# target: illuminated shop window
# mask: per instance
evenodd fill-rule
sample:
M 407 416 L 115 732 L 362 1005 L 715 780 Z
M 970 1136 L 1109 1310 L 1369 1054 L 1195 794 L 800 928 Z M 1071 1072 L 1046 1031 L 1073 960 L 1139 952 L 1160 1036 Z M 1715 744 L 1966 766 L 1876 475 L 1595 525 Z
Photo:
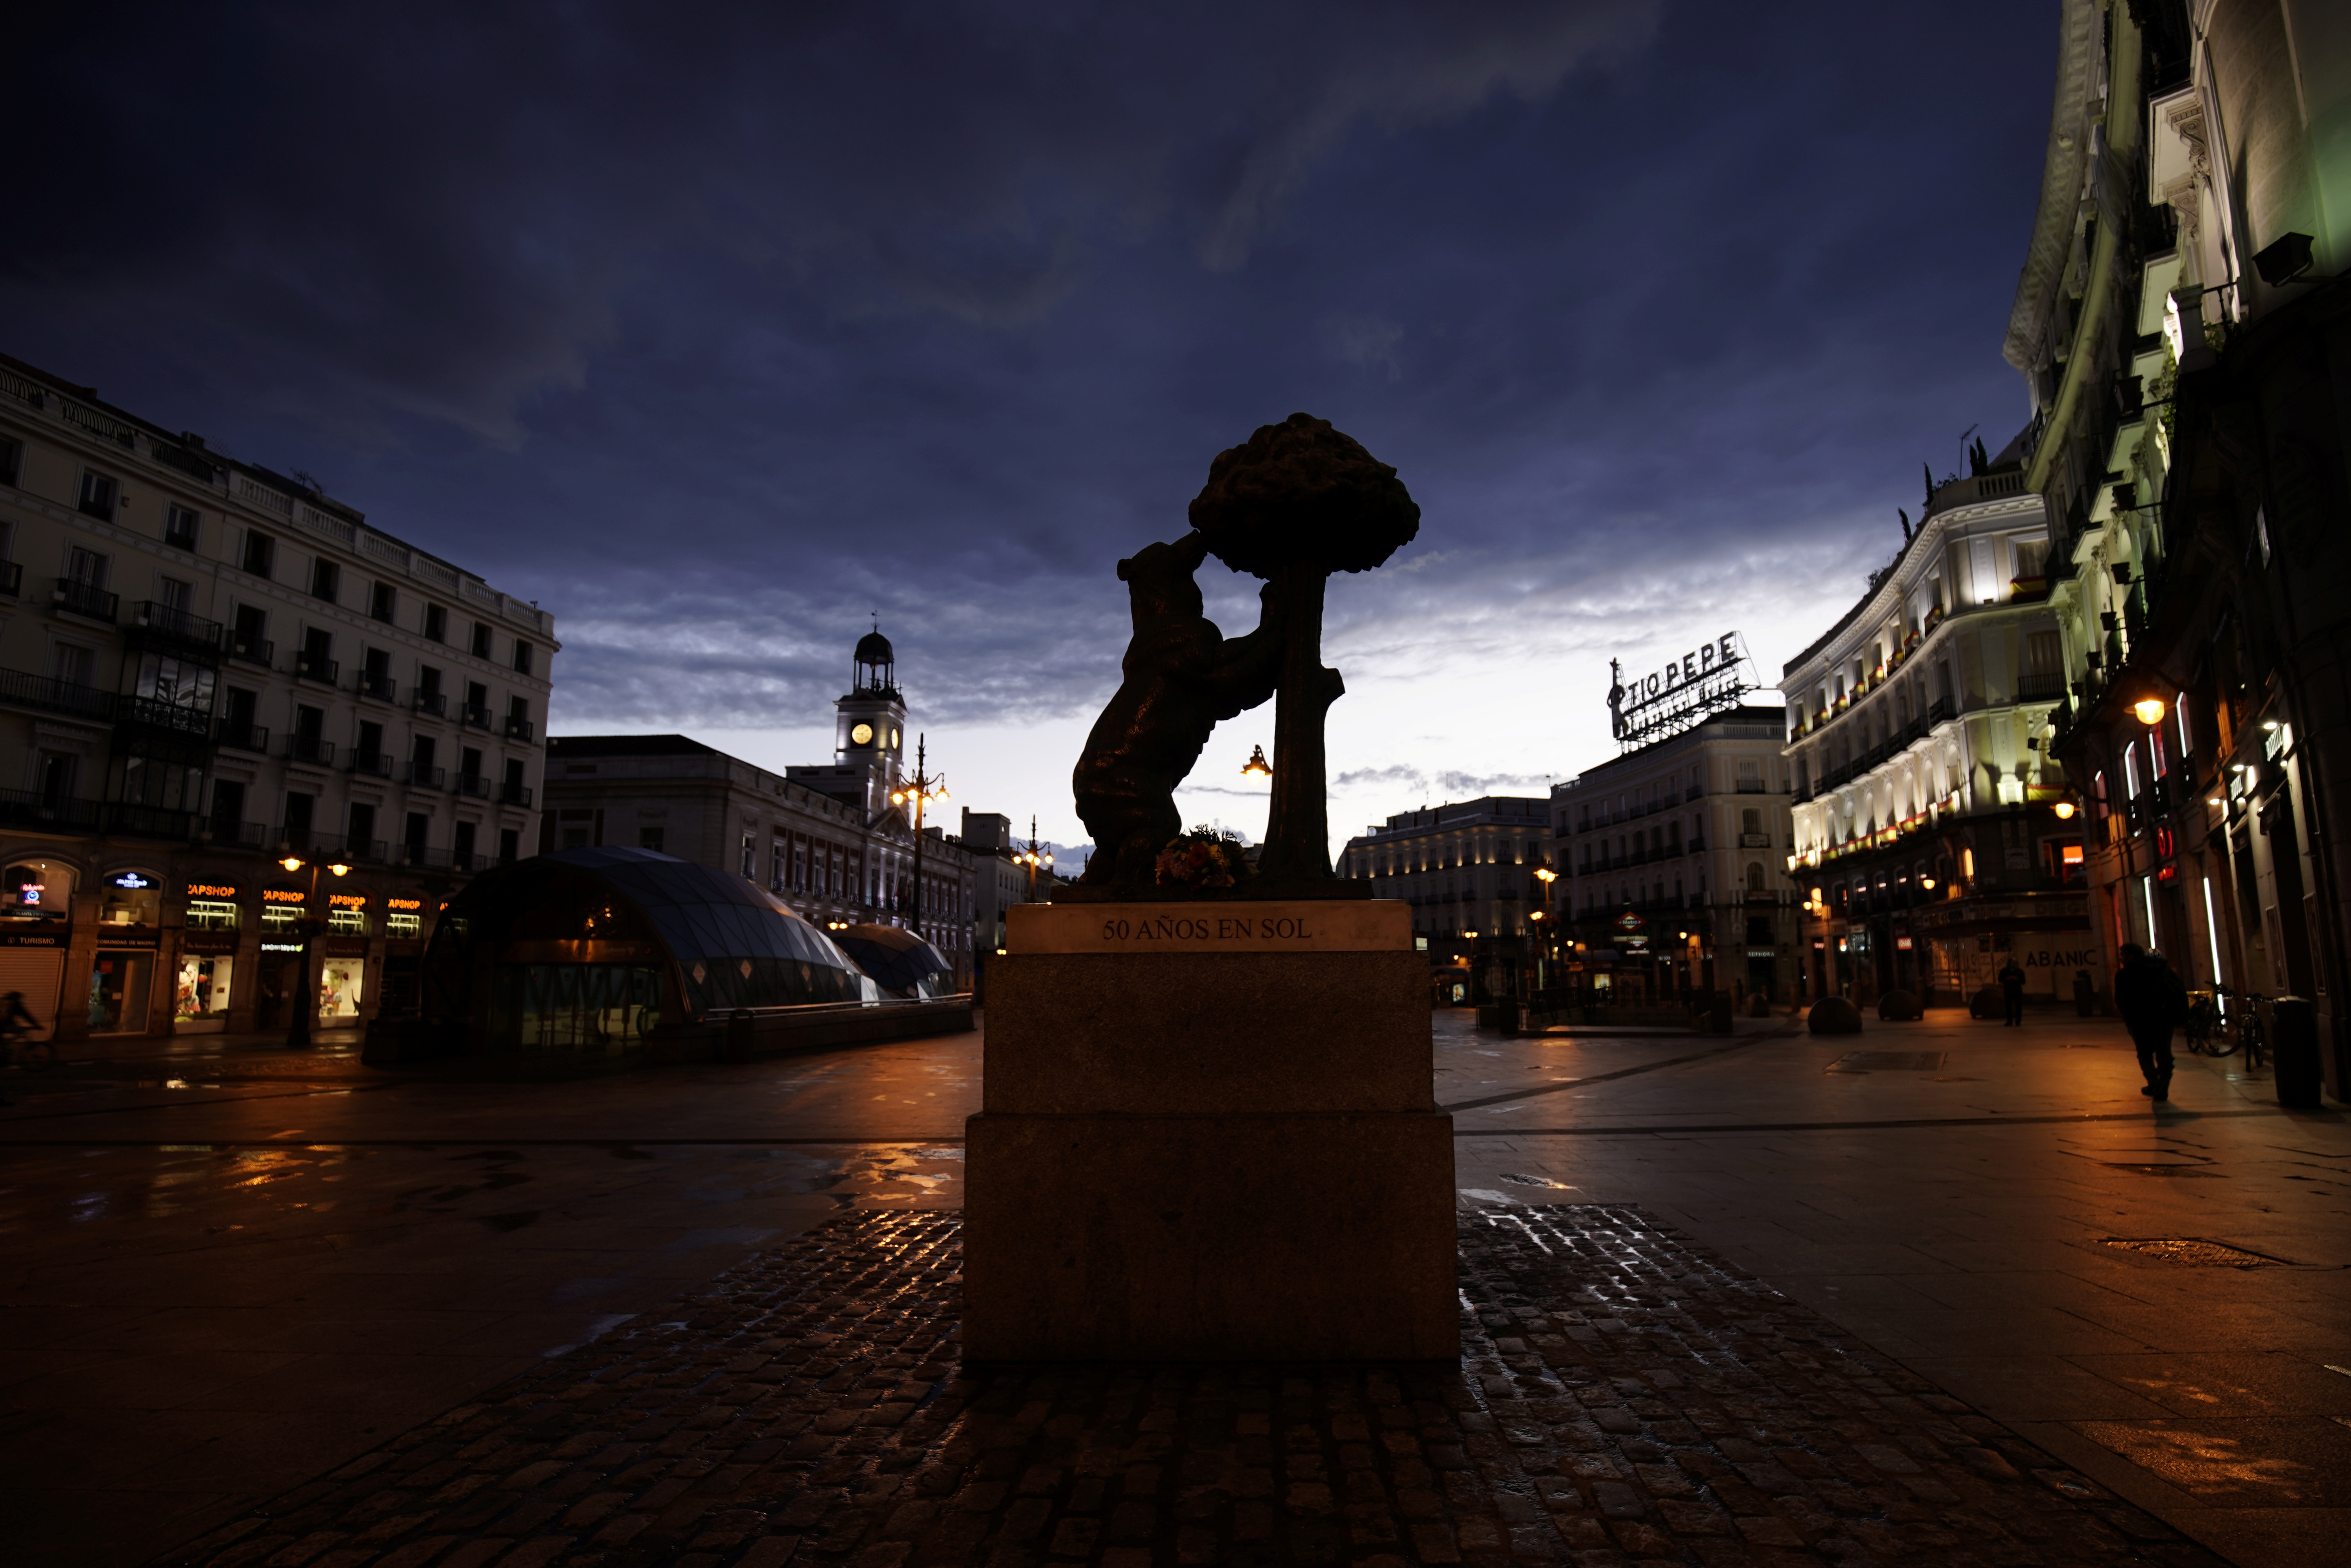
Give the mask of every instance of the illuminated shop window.
M 266 932 L 282 932 L 291 930 L 298 925 L 304 914 L 299 904 L 268 904 L 262 909 L 262 929 Z
M 240 924 L 240 906 L 235 903 L 218 900 L 190 898 L 186 904 L 186 925 L 189 929 L 221 931 L 237 930 Z
M 340 906 L 330 908 L 327 928 L 333 934 L 365 936 L 371 932 L 368 918 L 363 910 Z

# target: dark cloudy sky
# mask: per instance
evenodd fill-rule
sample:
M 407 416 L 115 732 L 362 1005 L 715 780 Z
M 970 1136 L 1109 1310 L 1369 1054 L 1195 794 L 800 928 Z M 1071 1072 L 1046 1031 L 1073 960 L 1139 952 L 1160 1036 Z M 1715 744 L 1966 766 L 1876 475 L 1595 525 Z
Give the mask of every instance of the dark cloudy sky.
M 584 4 L 56 7 L 16 25 L 10 241 L 0 252 L 0 350 L 90 385 L 119 405 L 279 470 L 303 468 L 375 521 L 558 614 L 556 732 L 681 729 L 772 765 L 822 758 L 852 642 L 875 609 L 899 648 L 901 681 L 961 804 L 1004 810 L 1076 841 L 1067 771 L 1115 672 L 1126 626 L 1116 559 L 1176 533 L 1216 451 L 1298 408 L 1330 418 L 1397 467 L 1425 509 L 1421 538 L 1382 572 L 1333 583 L 1329 654 L 1351 685 L 1332 716 L 1333 827 L 1489 789 L 1535 791 L 1606 757 L 1606 659 L 1649 666 L 1725 629 L 1742 629 L 1767 678 L 1846 606 L 1900 539 L 1893 508 L 1917 505 L 1921 462 L 1953 469 L 1970 424 L 2001 445 L 2027 410 L 1999 346 L 2037 191 L 2056 31 L 2050 0 L 1347 4 Z M 1271 730 L 1270 706 L 1218 733 L 1185 805 L 1256 833 L 1263 815 L 1233 770 Z M 1210 563 L 1203 583 L 1228 632 L 1254 617 L 1254 585 Z

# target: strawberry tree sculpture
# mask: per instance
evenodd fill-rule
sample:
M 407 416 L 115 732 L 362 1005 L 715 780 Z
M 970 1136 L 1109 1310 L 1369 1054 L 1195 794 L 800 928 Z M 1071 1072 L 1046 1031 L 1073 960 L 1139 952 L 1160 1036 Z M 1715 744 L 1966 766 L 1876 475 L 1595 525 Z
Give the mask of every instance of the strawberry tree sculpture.
M 1267 580 L 1269 620 L 1280 627 L 1281 652 L 1276 692 L 1276 736 L 1271 806 L 1258 873 L 1267 882 L 1294 883 L 1330 881 L 1324 730 L 1328 708 L 1345 690 L 1339 672 L 1322 664 L 1321 637 L 1326 579 L 1333 572 L 1374 570 L 1416 535 L 1420 510 L 1394 470 L 1327 421 L 1301 413 L 1258 429 L 1247 442 L 1217 455 L 1207 485 L 1189 506 L 1189 519 L 1212 553 L 1230 568 Z

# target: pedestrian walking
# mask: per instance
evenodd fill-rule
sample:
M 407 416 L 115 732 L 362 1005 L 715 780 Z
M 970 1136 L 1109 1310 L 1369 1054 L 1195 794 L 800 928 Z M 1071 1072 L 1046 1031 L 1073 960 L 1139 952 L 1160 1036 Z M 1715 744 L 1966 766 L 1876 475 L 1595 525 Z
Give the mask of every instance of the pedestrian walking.
M 25 1032 L 39 1027 L 39 1020 L 26 1009 L 21 991 L 9 991 L 0 1001 L 0 1057 L 14 1061 L 16 1044 Z M 0 1095 L 0 1107 L 16 1104 L 13 1097 Z
M 2073 993 L 2079 1017 L 2086 1019 L 2093 1016 L 2095 998 L 2095 988 L 2089 970 L 2078 968 L 2073 982 Z
M 2159 1103 L 2166 1102 L 2174 1067 L 2172 1034 L 2188 1012 L 2185 987 L 2160 954 L 2126 943 L 2121 949 L 2122 963 L 2115 982 L 2115 1005 L 2133 1040 L 2147 1083 L 2141 1092 Z
M 1998 972 L 1997 977 L 2002 992 L 2004 1006 L 2004 1027 L 2022 1027 L 2023 998 L 2027 976 L 2011 956 Z

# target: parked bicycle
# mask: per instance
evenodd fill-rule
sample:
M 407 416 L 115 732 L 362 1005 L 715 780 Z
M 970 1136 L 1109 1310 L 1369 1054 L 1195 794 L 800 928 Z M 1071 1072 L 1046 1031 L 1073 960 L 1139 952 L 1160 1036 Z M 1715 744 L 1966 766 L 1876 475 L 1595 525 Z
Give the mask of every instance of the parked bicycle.
M 2235 998 L 2240 1005 L 2232 1009 L 2236 1014 L 2233 1046 L 2242 1051 L 2245 1068 L 2250 1071 L 2263 1068 L 2266 1063 L 2266 1034 L 2261 1018 L 2260 1004 L 2264 998 L 2258 994 L 2245 994 Z
M 2211 991 L 2192 991 L 2185 1024 L 2185 1047 L 2192 1055 L 2224 1056 L 2236 1050 L 2236 1044 L 2222 1032 L 2223 1019 L 2218 998 Z

